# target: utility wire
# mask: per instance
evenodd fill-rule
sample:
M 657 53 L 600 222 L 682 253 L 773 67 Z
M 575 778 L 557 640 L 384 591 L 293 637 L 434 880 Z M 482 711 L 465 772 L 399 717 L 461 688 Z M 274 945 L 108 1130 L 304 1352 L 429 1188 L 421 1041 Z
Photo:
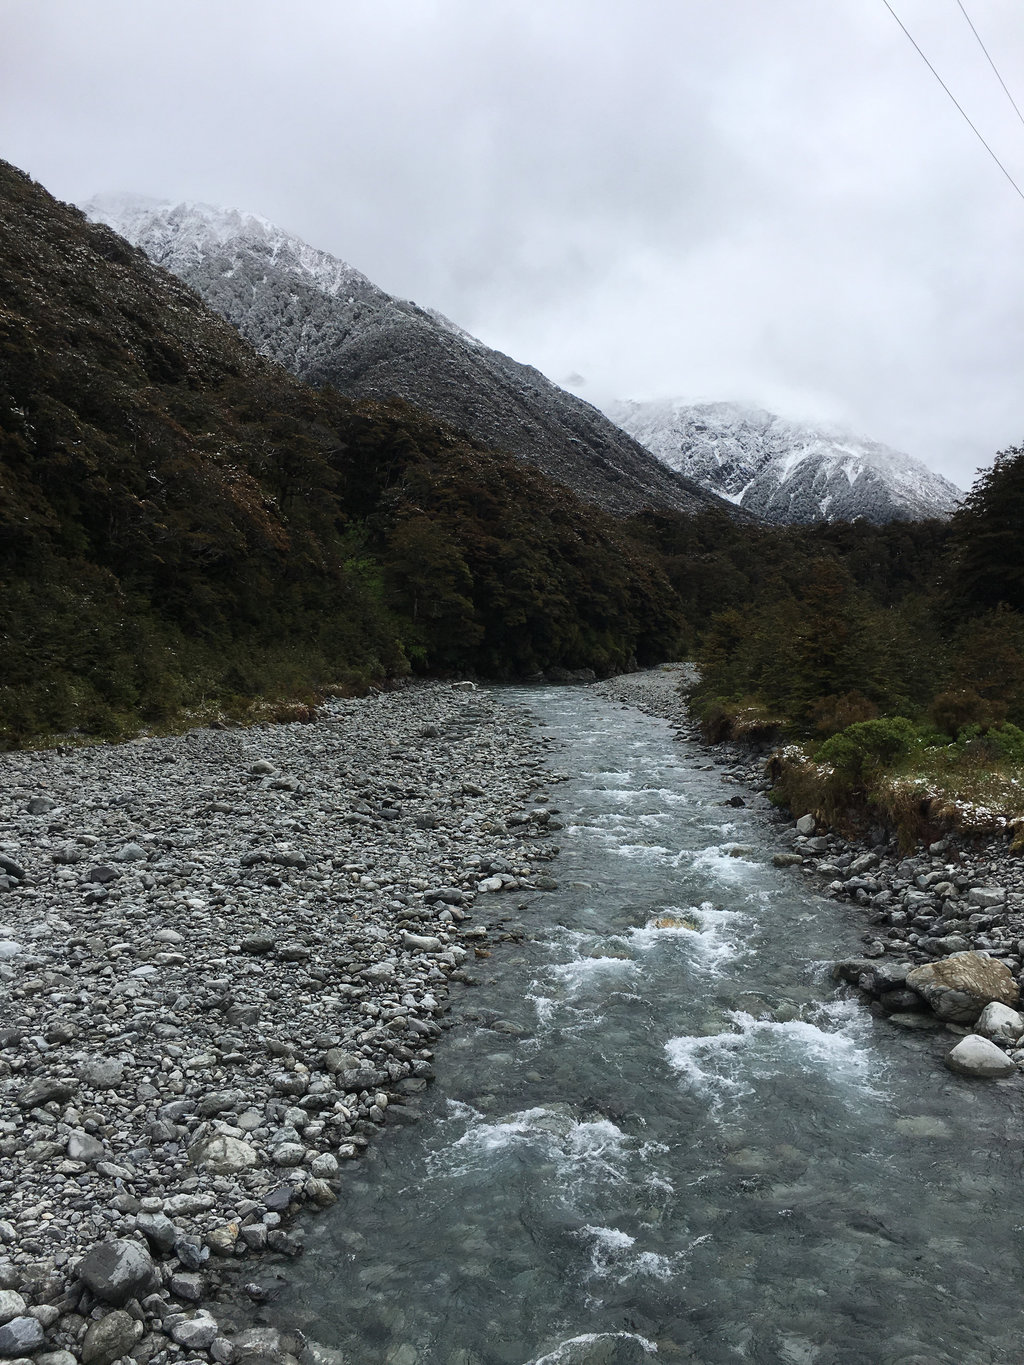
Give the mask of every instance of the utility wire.
M 957 4 L 983 52 L 1019 119 L 1024 125 L 1024 115 L 1021 111 L 1002 77 L 991 56 L 966 10 L 961 0 L 957 0 Z
M 888 0 L 881 0 L 907 38 L 988 153 L 1021 199 L 1024 200 L 1024 191 L 1020 187 L 973 122 L 912 36 L 892 7 Z

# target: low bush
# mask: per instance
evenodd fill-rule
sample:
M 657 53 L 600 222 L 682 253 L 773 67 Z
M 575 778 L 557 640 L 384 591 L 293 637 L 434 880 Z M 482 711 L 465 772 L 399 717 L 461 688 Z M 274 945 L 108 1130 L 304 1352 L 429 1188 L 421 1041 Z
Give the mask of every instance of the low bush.
M 822 744 L 817 753 L 818 762 L 829 765 L 841 779 L 852 787 L 863 785 L 882 772 L 893 767 L 910 754 L 919 741 L 919 733 L 911 721 L 899 716 L 857 722 Z

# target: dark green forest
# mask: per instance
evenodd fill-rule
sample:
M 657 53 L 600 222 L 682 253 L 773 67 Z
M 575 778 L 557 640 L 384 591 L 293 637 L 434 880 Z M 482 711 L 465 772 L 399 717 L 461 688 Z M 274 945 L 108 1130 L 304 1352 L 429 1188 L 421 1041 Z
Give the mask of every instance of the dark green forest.
M 489 451 L 402 403 L 350 402 L 330 390 L 314 391 L 262 359 L 190 291 L 106 229 L 92 225 L 13 168 L 0 166 L 0 638 L 0 742 L 9 747 L 65 732 L 106 737 L 220 712 L 244 717 L 253 698 L 309 703 L 328 690 L 354 691 L 411 673 L 470 672 L 520 678 L 554 666 L 612 672 L 678 653 L 685 621 L 667 576 L 622 523 L 502 453 Z
M 354 692 L 412 674 L 525 678 L 555 667 L 610 673 L 683 656 L 697 658 L 703 677 L 695 699 L 709 739 L 799 740 L 812 749 L 847 739 L 845 794 L 916 745 L 955 747 L 1002 762 L 1024 741 L 1024 449 L 1000 454 L 952 522 L 768 527 L 717 509 L 692 517 L 657 511 L 619 520 L 500 451 L 489 450 L 401 402 L 374 404 L 310 389 L 258 356 L 188 289 L 118 238 L 0 162 L 0 744 L 9 748 L 65 735 L 108 737 L 215 716 L 292 715 L 330 691 Z

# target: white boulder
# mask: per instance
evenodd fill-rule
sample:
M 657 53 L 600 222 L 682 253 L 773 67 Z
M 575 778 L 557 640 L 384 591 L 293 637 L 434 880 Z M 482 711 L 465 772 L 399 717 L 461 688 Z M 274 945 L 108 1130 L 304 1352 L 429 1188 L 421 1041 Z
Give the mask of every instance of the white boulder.
M 1016 1064 L 994 1043 L 978 1034 L 970 1034 L 963 1038 L 946 1057 L 946 1065 L 953 1071 L 963 1075 L 984 1078 L 998 1078 L 1012 1075 L 1016 1070 Z
M 983 1010 L 975 1026 L 975 1032 L 985 1037 L 1000 1042 L 1011 1044 L 1017 1042 L 1024 1033 L 1024 1016 L 1018 1011 L 998 1002 L 991 1002 Z

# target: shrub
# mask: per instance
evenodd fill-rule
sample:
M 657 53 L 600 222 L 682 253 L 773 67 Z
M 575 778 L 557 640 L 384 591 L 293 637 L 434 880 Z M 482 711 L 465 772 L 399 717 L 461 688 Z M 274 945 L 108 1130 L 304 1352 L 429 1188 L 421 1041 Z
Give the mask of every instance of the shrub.
M 864 785 L 882 770 L 889 768 L 910 754 L 919 739 L 918 731 L 906 718 L 897 716 L 857 722 L 825 742 L 818 751 L 818 760 L 831 766 L 842 779 L 853 785 Z
M 699 712 L 702 737 L 710 745 L 731 740 L 754 745 L 777 741 L 780 732 L 785 725 L 784 719 L 754 698 L 735 700 L 715 698 L 704 703 Z

